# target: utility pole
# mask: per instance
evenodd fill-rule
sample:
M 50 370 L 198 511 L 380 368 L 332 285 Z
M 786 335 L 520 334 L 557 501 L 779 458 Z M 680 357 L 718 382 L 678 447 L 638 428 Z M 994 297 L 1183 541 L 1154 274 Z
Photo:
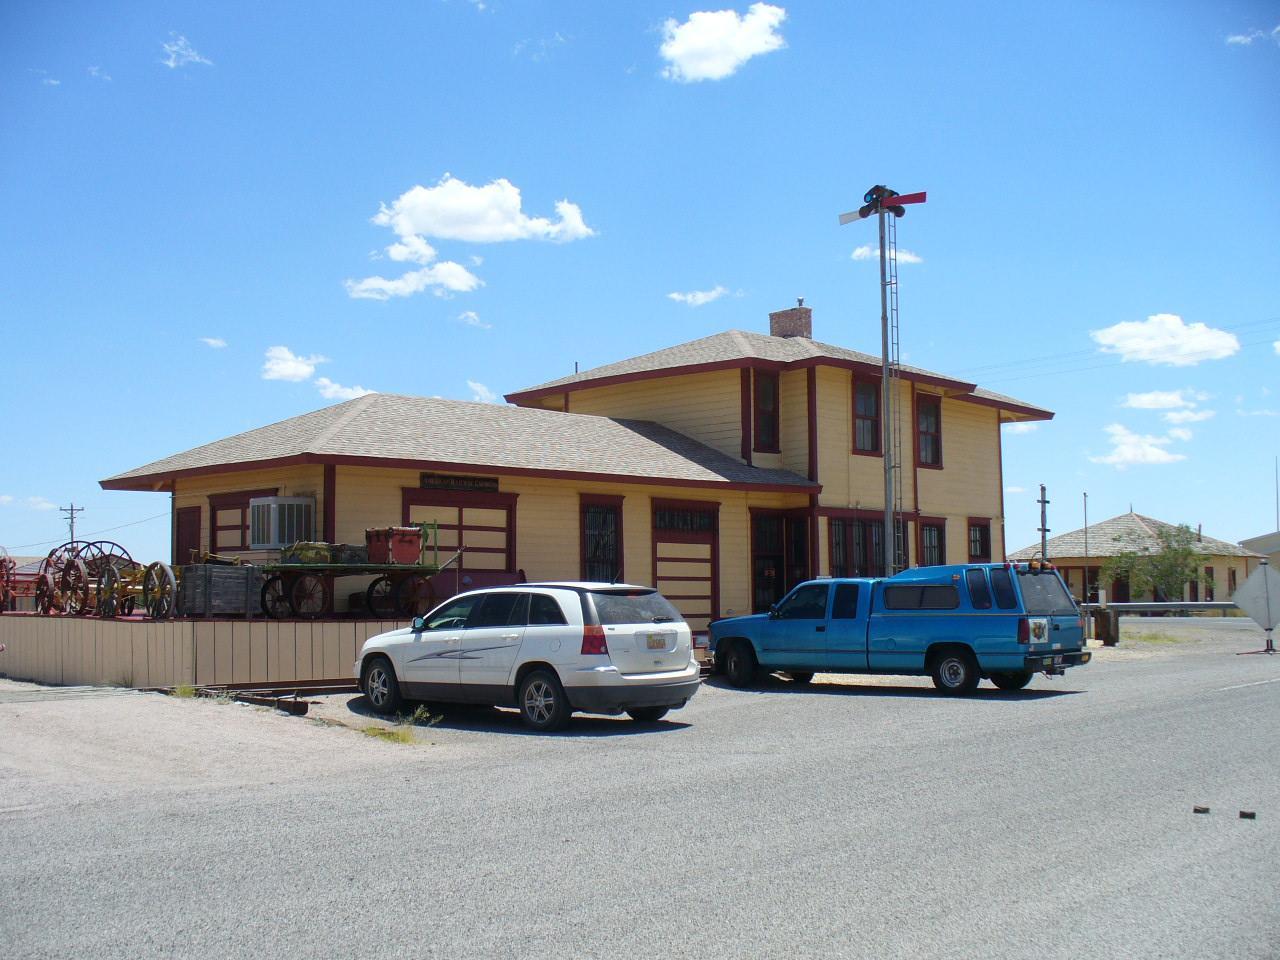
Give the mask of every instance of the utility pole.
M 1041 524 L 1039 530 L 1041 537 L 1041 559 L 1047 561 L 1047 536 L 1049 529 L 1047 526 L 1047 512 L 1046 508 L 1050 501 L 1046 499 L 1046 488 L 1044 484 L 1040 484 L 1040 497 L 1038 501 L 1041 508 Z
M 839 215 L 840 225 L 867 218 L 873 213 L 877 215 L 879 247 L 882 348 L 880 421 L 881 431 L 880 443 L 884 469 L 884 574 L 890 577 L 899 571 L 899 555 L 895 517 L 895 469 L 901 469 L 901 465 L 896 463 L 894 441 L 896 426 L 895 405 L 898 399 L 894 394 L 898 376 L 896 291 L 896 227 L 892 243 L 887 238 L 886 218 L 889 213 L 897 219 L 905 215 L 904 205 L 926 202 L 926 192 L 903 195 L 882 185 L 875 185 L 863 195 L 864 204 L 859 210 Z
M 76 514 L 84 511 L 84 507 L 78 507 L 72 502 L 69 507 L 59 508 L 61 513 L 68 518 L 69 524 L 69 540 L 72 541 L 76 540 L 75 533 Z
M 1087 511 L 1088 497 L 1088 493 L 1084 491 L 1083 496 L 1084 532 L 1084 583 L 1083 592 L 1084 602 L 1090 602 L 1090 595 L 1089 582 L 1090 578 L 1089 563 L 1088 534 L 1088 515 Z

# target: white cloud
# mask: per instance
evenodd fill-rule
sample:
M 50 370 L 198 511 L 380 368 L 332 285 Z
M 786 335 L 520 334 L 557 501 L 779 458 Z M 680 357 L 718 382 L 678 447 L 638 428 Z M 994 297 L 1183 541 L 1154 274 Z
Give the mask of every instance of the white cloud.
M 57 509 L 57 505 L 43 497 L 39 496 L 32 496 L 25 499 L 25 503 L 28 508 L 39 511 L 49 511 Z
M 880 255 L 880 247 L 868 245 L 857 246 L 853 251 L 851 257 L 855 261 L 878 260 Z M 914 252 L 904 248 L 897 248 L 897 256 L 899 263 L 914 264 L 923 263 L 923 258 Z
M 1018 435 L 1030 433 L 1035 431 L 1039 428 L 1039 424 L 1035 422 L 1012 422 L 1001 425 L 1006 428 L 1006 432 L 1010 434 Z
M 1184 441 L 1188 441 L 1192 439 L 1193 435 L 1192 431 L 1184 427 L 1173 427 L 1168 430 L 1168 436 L 1174 439 Z
M 49 86 L 58 86 L 62 83 L 60 80 L 52 78 L 44 78 L 42 81 L 43 84 Z
M 1181 389 L 1172 391 L 1154 391 L 1143 393 L 1128 393 L 1120 406 L 1136 409 L 1163 410 L 1194 407 L 1198 402 L 1208 398 L 1206 394 Z
M 224 339 L 215 337 L 202 337 L 198 339 L 211 348 L 218 349 L 224 348 L 228 345 Z
M 346 279 L 345 286 L 350 297 L 360 299 L 386 300 L 392 297 L 405 297 L 430 289 L 438 296 L 446 296 L 451 292 L 469 292 L 483 285 L 483 281 L 459 264 L 451 261 L 442 262 L 406 273 L 398 278 L 390 279 L 379 276 L 368 277 L 358 281 Z
M 195 50 L 185 36 L 171 32 L 169 42 L 161 43 L 166 56 L 160 62 L 172 69 L 192 64 L 213 65 L 212 61 L 204 57 Z
M 519 57 L 523 54 L 530 60 L 536 62 L 542 62 L 546 61 L 554 49 L 567 43 L 567 39 L 559 32 L 555 32 L 550 38 L 528 38 L 518 41 L 513 48 L 512 57 Z
M 482 256 L 477 255 L 473 255 L 469 257 L 469 259 L 473 266 L 479 267 L 479 266 L 483 265 L 484 259 Z
M 1100 345 L 1104 353 L 1117 354 L 1125 361 L 1143 361 L 1151 364 L 1175 366 L 1191 366 L 1206 360 L 1226 358 L 1238 352 L 1240 345 L 1236 336 L 1225 331 L 1212 328 L 1200 322 L 1186 324 L 1181 317 L 1171 314 L 1155 314 L 1142 321 L 1125 321 L 1103 329 L 1089 332 L 1092 339 Z
M 718 80 L 730 76 L 752 57 L 774 51 L 787 46 L 778 29 L 787 16 L 784 8 L 757 2 L 749 6 L 746 16 L 740 16 L 735 10 L 701 11 L 692 13 L 684 24 L 669 18 L 664 23 L 660 54 L 667 63 L 661 74 L 667 79 L 687 83 L 705 80 Z
M 104 82 L 108 82 L 112 80 L 111 76 L 97 66 L 88 66 L 87 71 L 88 75 L 93 79 L 99 80 Z
M 468 387 L 472 392 L 472 400 L 485 403 L 497 403 L 499 399 L 498 395 L 482 383 L 470 380 L 466 381 Z
M 1104 428 L 1112 445 L 1112 451 L 1104 456 L 1094 456 L 1089 458 L 1092 462 L 1112 465 L 1121 470 L 1133 465 L 1154 465 L 1172 463 L 1186 459 L 1185 455 L 1170 452 L 1164 449 L 1178 437 L 1170 436 L 1137 435 L 1120 424 L 1110 424 Z
M 1237 415 L 1247 417 L 1275 417 L 1280 416 L 1280 411 L 1269 409 L 1256 409 L 1252 410 L 1240 409 L 1236 410 Z
M 669 299 L 695 307 L 715 301 L 729 292 L 726 287 L 718 285 L 712 289 L 703 291 L 677 292 L 672 292 L 666 295 Z
M 1252 45 L 1255 40 L 1264 39 L 1269 37 L 1280 44 L 1280 24 L 1268 32 L 1258 29 L 1251 30 L 1246 33 L 1227 36 L 1225 42 L 1229 45 L 1238 45 L 1247 46 Z
M 475 311 L 465 311 L 458 315 L 457 319 L 466 324 L 481 329 L 491 329 L 492 325 L 483 321 Z
M 313 355 L 305 357 L 293 354 L 286 346 L 273 346 L 267 349 L 261 375 L 263 379 L 297 382 L 309 379 L 314 375 L 316 364 L 328 362 L 328 358 L 320 355 Z
M 428 264 L 436 257 L 436 251 L 419 235 L 410 235 L 392 244 L 386 248 L 386 255 L 392 260 L 398 262 L 412 262 L 420 264 Z
M 382 205 L 373 223 L 390 227 L 401 239 L 414 236 L 485 243 L 532 239 L 566 242 L 593 236 L 595 232 L 585 224 L 579 207 L 565 199 L 554 204 L 559 220 L 529 216 L 523 213 L 521 191 L 507 179 L 501 178 L 482 186 L 472 186 L 446 173 L 434 187 L 413 186 L 388 206 Z
M 8 505 L 14 502 L 14 498 L 12 495 L 4 494 L 0 494 L 0 505 Z
M 1280 340 L 1276 340 L 1278 341 L 1273 342 L 1273 348 L 1276 354 L 1280 357 Z
M 1207 421 L 1216 415 L 1214 410 L 1206 410 L 1186 409 L 1184 410 L 1173 410 L 1165 412 L 1161 417 L 1170 424 L 1183 424 Z
M 1022 494 L 1026 492 L 1025 488 L 1018 486 L 1006 486 L 1004 489 L 1005 494 L 1014 495 Z
M 324 377 L 314 379 L 314 384 L 322 396 L 327 399 L 348 400 L 355 399 L 375 392 L 358 385 L 349 387 L 344 386 Z

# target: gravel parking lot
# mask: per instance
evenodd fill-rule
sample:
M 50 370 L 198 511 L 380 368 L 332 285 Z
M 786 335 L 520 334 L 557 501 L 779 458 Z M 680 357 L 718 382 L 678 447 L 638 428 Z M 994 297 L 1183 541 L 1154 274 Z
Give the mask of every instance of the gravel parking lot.
M 512 711 L 458 710 L 410 731 L 412 743 L 390 742 L 362 732 L 379 725 L 356 696 L 325 696 L 306 720 L 248 706 L 102 689 L 46 688 L 0 680 L 0 942 L 6 955 L 29 957 L 260 956 L 264 950 L 360 957 L 614 956 L 1099 957 L 1275 958 L 1280 839 L 1280 769 L 1272 746 L 1280 715 L 1280 658 L 1235 655 L 1262 646 L 1262 633 L 1246 620 L 1125 620 L 1122 645 L 1062 679 L 1037 678 L 1022 695 L 984 687 L 970 699 L 939 699 L 924 679 L 820 677 L 807 689 L 776 681 L 754 692 L 707 684 L 688 708 L 649 728 L 612 718 L 577 718 L 562 736 L 527 734 Z

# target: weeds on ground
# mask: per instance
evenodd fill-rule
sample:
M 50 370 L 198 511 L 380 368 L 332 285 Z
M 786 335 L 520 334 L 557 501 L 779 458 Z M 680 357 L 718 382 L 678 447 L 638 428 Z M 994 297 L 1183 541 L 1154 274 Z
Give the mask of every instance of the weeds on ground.
M 393 726 L 368 725 L 359 729 L 364 734 L 370 737 L 396 743 L 411 744 L 417 742 L 414 731 L 415 727 L 431 727 L 440 722 L 443 716 L 432 714 L 427 705 L 419 705 L 411 714 L 401 714 Z
M 179 684 L 172 688 L 171 695 L 177 698 L 184 699 L 189 699 L 194 698 L 197 694 L 197 689 L 193 684 Z
M 1142 643 L 1162 645 L 1172 645 L 1190 642 L 1191 638 L 1187 636 L 1180 636 L 1160 631 L 1130 630 L 1125 637 L 1126 640 Z

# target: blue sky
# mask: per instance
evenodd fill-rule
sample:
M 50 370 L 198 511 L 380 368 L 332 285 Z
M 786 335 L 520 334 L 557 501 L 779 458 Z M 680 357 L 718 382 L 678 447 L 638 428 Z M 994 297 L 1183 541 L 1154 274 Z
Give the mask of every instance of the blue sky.
M 1049 484 L 1053 530 L 1078 528 L 1084 490 L 1094 520 L 1133 509 L 1233 540 L 1274 529 L 1273 463 L 1280 441 L 1280 3 L 983 4 L 865 3 L 691 4 L 422 0 L 397 4 L 6 3 L 0 12 L 0 291 L 7 440 L 0 461 L 0 542 L 16 553 L 41 553 L 66 530 L 55 505 L 85 504 L 78 531 L 118 539 L 142 558 L 168 555 L 167 496 L 99 491 L 96 480 L 189 447 L 316 408 L 360 389 L 480 399 L 729 328 L 767 330 L 767 313 L 806 296 L 819 340 L 878 352 L 877 265 L 854 251 L 874 241 L 871 225 L 836 225 L 874 182 L 930 195 L 900 223 L 899 244 L 920 260 L 900 267 L 904 359 L 1056 410 L 1056 420 L 1004 440 L 1009 548 L 1037 540 L 1037 484 Z

